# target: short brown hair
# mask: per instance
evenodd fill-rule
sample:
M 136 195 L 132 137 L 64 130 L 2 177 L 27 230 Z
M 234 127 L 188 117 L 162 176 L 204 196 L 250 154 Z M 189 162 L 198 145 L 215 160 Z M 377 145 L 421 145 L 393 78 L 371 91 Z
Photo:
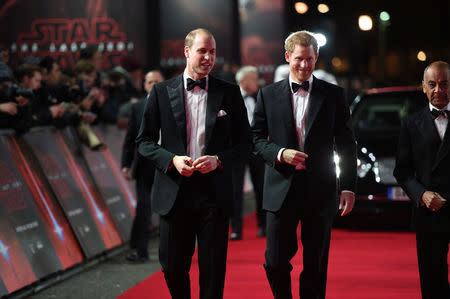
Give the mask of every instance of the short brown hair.
M 24 78 L 25 77 L 32 78 L 35 74 L 37 72 L 41 73 L 41 71 L 39 67 L 35 65 L 29 64 L 21 64 L 23 65 L 19 65 L 16 71 L 16 77 L 18 81 L 18 82 L 22 83 Z
M 214 37 L 212 33 L 208 30 L 203 28 L 198 28 L 193 30 L 188 33 L 185 39 L 185 46 L 188 46 L 190 49 L 193 44 L 194 41 L 197 34 L 197 33 L 202 32 L 212 37 Z
M 318 54 L 319 50 L 318 43 L 312 32 L 304 30 L 301 31 L 299 31 L 292 33 L 286 38 L 285 43 L 285 49 L 288 53 L 292 53 L 294 50 L 296 45 L 300 45 L 303 46 L 308 47 L 312 45 L 315 53 Z
M 84 73 L 86 74 L 90 74 L 96 71 L 95 65 L 90 61 L 89 60 L 81 59 L 76 64 L 74 70 L 75 74 L 78 75 Z

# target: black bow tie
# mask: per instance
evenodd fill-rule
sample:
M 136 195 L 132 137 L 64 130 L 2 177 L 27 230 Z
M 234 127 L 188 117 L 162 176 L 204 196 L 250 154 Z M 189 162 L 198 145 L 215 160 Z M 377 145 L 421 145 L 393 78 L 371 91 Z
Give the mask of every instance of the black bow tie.
M 439 117 L 441 115 L 447 118 L 449 117 L 450 111 L 446 110 L 438 110 L 433 108 L 431 111 L 432 118 L 435 119 Z
M 304 81 L 304 82 L 300 84 L 293 82 L 292 83 L 292 87 L 293 93 L 296 93 L 300 87 L 306 91 L 310 90 L 309 89 L 309 81 Z
M 194 80 L 190 78 L 187 78 L 187 90 L 189 91 L 195 88 L 195 86 L 199 86 L 201 89 L 205 89 L 206 87 L 206 77 L 204 77 L 198 80 Z

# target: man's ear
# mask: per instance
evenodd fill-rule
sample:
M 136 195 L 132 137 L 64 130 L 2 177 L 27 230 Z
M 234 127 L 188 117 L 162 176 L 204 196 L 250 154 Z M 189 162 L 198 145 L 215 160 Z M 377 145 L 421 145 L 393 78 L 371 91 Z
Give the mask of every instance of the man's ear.
M 190 53 L 189 52 L 190 48 L 187 46 L 185 46 L 184 49 L 184 53 L 186 58 L 189 58 Z
M 290 56 L 288 51 L 286 51 L 285 54 L 285 58 L 286 62 L 290 63 L 289 62 Z

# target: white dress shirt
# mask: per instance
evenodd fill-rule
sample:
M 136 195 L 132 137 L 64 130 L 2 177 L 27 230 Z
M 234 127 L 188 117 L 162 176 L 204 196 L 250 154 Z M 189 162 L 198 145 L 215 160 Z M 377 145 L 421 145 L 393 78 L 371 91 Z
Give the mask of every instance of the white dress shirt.
M 291 90 L 292 96 L 292 100 L 293 114 L 296 125 L 297 136 L 299 149 L 300 151 L 304 151 L 305 134 L 307 113 L 310 96 L 312 86 L 313 82 L 313 78 L 312 76 L 306 81 L 309 81 L 309 87 L 308 92 L 302 88 L 298 88 L 297 92 L 293 93 L 292 86 L 293 81 L 298 84 L 301 83 L 297 82 L 290 77 L 289 78 L 289 85 Z
M 247 94 L 246 93 L 243 89 L 240 89 L 242 97 L 243 97 L 245 106 L 246 107 L 249 124 L 252 124 L 253 116 L 254 111 L 256 103 L 256 99 L 255 99 L 251 96 Z
M 438 133 L 441 139 L 441 141 L 443 140 L 446 130 L 447 129 L 449 120 L 448 117 L 447 117 L 443 115 L 438 115 L 440 116 L 433 120 L 438 131 Z M 434 110 L 432 109 L 443 110 L 450 110 L 450 104 L 447 104 L 443 109 L 439 109 L 435 107 L 430 103 L 429 104 L 430 111 Z
M 312 75 L 307 81 L 309 81 L 309 87 L 308 92 L 300 87 L 296 93 L 293 92 L 292 87 L 292 82 L 299 83 L 294 80 L 289 75 L 289 86 L 291 93 L 291 97 L 293 112 L 294 119 L 296 126 L 298 148 L 300 151 L 304 151 L 305 134 L 306 124 L 307 112 L 313 81 Z M 286 148 L 282 148 L 279 152 L 277 157 L 278 161 L 281 161 L 281 157 L 282 151 Z
M 206 114 L 207 98 L 208 82 L 209 80 L 207 75 L 206 77 L 206 86 L 204 90 L 197 86 L 193 89 L 189 91 L 186 89 L 187 85 L 187 78 L 191 78 L 185 70 L 183 77 L 184 85 L 186 118 L 187 140 L 187 155 L 194 160 L 204 155 L 205 139 L 205 126 Z

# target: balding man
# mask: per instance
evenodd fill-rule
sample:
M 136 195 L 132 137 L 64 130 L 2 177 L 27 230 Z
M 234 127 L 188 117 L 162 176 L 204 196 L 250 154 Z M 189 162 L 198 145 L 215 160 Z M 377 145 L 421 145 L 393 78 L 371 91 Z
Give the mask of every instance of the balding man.
M 265 223 L 265 214 L 262 208 L 263 187 L 264 179 L 264 161 L 257 155 L 251 154 L 248 161 L 243 162 L 239 161 L 235 161 L 233 168 L 233 182 L 235 206 L 233 215 L 231 219 L 232 234 L 230 236 L 230 240 L 242 240 L 242 214 L 244 177 L 246 165 L 248 165 L 253 186 L 253 190 L 256 202 L 256 207 L 258 231 L 258 237 L 264 237 L 266 232 Z M 253 66 L 244 66 L 238 70 L 235 77 L 236 81 L 240 87 L 241 93 L 243 97 L 247 112 L 249 123 L 252 122 L 256 99 L 256 94 L 259 88 L 259 77 L 257 68 Z
M 133 222 L 130 238 L 130 244 L 131 250 L 126 258 L 132 262 L 145 262 L 148 258 L 148 244 L 150 236 L 151 220 L 151 193 L 153 184 L 154 172 L 154 167 L 149 161 L 136 152 L 136 145 L 135 141 L 140 127 L 147 98 L 145 97 L 131 105 L 130 114 L 127 130 L 122 149 L 122 156 L 121 163 L 123 176 L 127 179 L 135 178 L 136 182 L 136 186 L 137 202 L 135 218 Z M 164 80 L 162 73 L 158 70 L 152 70 L 146 74 L 144 82 L 144 89 L 149 94 L 154 85 Z
M 425 70 L 422 83 L 423 90 L 429 101 L 429 105 L 422 110 L 406 118 L 402 125 L 399 140 L 396 164 L 394 175 L 401 186 L 414 204 L 413 213 L 413 226 L 416 232 L 416 238 L 421 290 L 423 299 L 433 299 L 450 298 L 450 290 L 448 278 L 448 254 L 450 239 L 450 207 L 448 201 L 450 197 L 450 132 L 448 128 L 450 104 L 450 72 L 448 63 L 441 61 L 431 63 Z

